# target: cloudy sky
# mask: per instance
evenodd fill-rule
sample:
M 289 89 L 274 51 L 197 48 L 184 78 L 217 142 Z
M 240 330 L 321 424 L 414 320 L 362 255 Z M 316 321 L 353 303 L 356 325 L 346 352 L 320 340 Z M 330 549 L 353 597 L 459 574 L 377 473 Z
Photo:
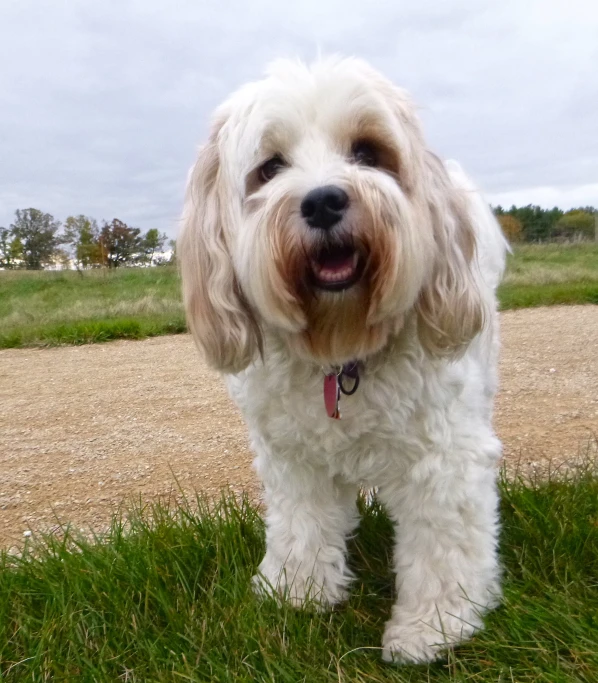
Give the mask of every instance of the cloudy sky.
M 69 214 L 85 213 L 100 220 L 116 217 L 145 230 L 154 226 L 175 236 L 186 173 L 205 134 L 211 110 L 235 87 L 260 75 L 266 62 L 281 55 L 311 59 L 319 52 L 353 54 L 366 59 L 396 82 L 411 91 L 420 108 L 430 147 L 443 156 L 459 159 L 494 203 L 571 207 L 598 203 L 598 4 L 593 0 L 443 0 L 293 0 L 0 0 L 0 225 L 9 225 L 17 208 L 37 207 L 62 220 Z

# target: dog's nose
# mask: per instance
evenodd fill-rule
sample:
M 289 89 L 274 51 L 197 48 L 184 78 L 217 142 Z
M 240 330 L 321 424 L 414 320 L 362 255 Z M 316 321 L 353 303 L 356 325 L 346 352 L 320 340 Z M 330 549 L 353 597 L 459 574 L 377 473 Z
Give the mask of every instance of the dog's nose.
M 349 198 L 346 192 L 339 187 L 332 185 L 328 185 L 311 190 L 304 198 L 301 204 L 301 213 L 310 227 L 325 230 L 329 229 L 340 221 L 349 203 Z

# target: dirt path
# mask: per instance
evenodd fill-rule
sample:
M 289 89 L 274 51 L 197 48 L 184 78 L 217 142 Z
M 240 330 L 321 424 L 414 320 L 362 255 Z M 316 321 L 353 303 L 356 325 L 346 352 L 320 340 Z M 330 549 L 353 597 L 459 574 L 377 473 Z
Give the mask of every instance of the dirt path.
M 130 342 L 40 350 L 0 350 L 0 546 L 22 541 L 25 531 L 54 528 L 58 519 L 71 521 L 76 527 L 101 529 L 116 506 L 128 497 L 149 501 L 179 485 L 183 490 L 215 492 L 225 483 L 257 495 L 259 488 L 252 471 L 244 424 L 228 398 L 219 377 L 200 363 L 189 336 L 185 335 Z M 501 392 L 497 406 L 496 427 L 505 444 L 505 456 L 510 467 L 519 459 L 525 468 L 545 468 L 548 459 L 573 465 L 581 452 L 596 448 L 598 429 L 598 306 L 520 310 L 502 314 Z

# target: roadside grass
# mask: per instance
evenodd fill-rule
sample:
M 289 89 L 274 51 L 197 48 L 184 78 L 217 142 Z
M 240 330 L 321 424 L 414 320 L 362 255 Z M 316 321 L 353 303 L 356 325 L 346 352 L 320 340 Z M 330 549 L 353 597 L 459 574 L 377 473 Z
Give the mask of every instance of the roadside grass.
M 514 285 L 531 285 L 560 284 L 570 282 L 598 282 L 598 243 L 588 243 L 556 244 L 525 244 L 515 245 L 514 254 L 509 256 L 507 270 L 504 280 L 505 284 Z
M 31 543 L 20 556 L 0 555 L 0 679 L 4 681 L 80 680 L 109 681 L 362 682 L 382 681 L 571 682 L 595 683 L 598 678 L 598 490 L 597 467 L 589 465 L 574 476 L 530 483 L 519 480 L 501 482 L 503 526 L 501 552 L 505 567 L 504 604 L 487 618 L 487 629 L 445 659 L 430 666 L 392 667 L 381 662 L 379 649 L 384 622 L 391 610 L 393 578 L 388 564 L 393 529 L 380 506 L 360 501 L 361 525 L 351 545 L 351 561 L 357 576 L 349 603 L 332 613 L 301 612 L 269 600 L 260 603 L 251 592 L 250 582 L 264 551 L 263 525 L 257 508 L 247 500 L 226 494 L 215 508 L 200 500 L 177 507 L 161 504 L 131 511 L 127 517 L 116 518 L 105 537 L 87 540 L 67 531 L 63 539 L 50 537 Z
M 118 339 L 137 339 L 164 334 L 172 334 L 187 331 L 180 295 L 180 283 L 176 268 L 166 266 L 150 268 L 124 268 L 111 271 L 103 269 L 86 271 L 81 275 L 73 271 L 0 271 L 0 348 L 13 348 L 25 346 L 46 346 L 64 344 L 80 344 Z
M 508 257 L 507 269 L 503 282 L 499 288 L 499 297 L 501 310 L 517 308 L 563 304 L 598 304 L 598 243 L 520 245 L 516 246 L 513 254 Z
M 558 305 L 591 304 L 598 304 L 598 281 L 594 282 L 567 282 L 559 284 L 531 285 L 514 285 L 504 284 L 500 286 L 498 292 L 501 311 L 523 308 Z
M 0 271 L 0 348 L 92 343 L 122 338 L 133 339 L 184 332 L 186 327 L 180 295 L 180 280 L 175 266 L 149 268 L 123 268 L 112 271 L 102 270 L 86 271 L 81 275 L 73 271 L 45 272 L 19 271 Z M 502 310 L 540 305 L 598 303 L 598 244 L 587 243 L 567 245 L 519 245 L 509 258 L 507 273 L 498 293 Z

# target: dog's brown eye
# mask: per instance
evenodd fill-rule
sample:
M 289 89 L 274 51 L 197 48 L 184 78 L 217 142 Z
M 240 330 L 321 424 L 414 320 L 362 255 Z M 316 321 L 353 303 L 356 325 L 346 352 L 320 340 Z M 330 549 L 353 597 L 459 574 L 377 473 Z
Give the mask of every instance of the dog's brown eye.
M 268 182 L 274 178 L 286 165 L 283 159 L 279 155 L 275 155 L 264 163 L 259 170 L 260 179 L 264 182 Z
M 356 141 L 352 147 L 352 157 L 355 162 L 361 165 L 371 167 L 378 167 L 378 153 L 376 148 L 372 143 L 365 141 Z

